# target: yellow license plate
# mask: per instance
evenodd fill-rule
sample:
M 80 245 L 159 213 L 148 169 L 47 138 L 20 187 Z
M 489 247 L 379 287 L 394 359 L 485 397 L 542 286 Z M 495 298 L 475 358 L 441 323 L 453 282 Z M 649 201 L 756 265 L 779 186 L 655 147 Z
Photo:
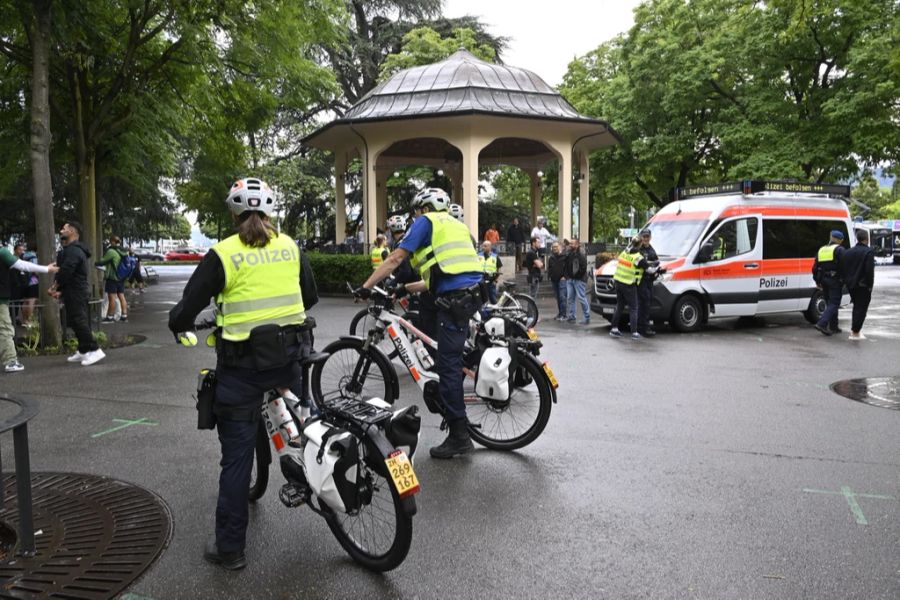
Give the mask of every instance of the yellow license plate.
M 397 450 L 384 460 L 385 461 L 392 480 L 401 498 L 415 494 L 420 491 L 420 485 L 408 456 L 401 450 Z
M 559 386 L 558 380 L 550 367 L 548 363 L 544 362 L 542 365 L 544 371 L 548 377 L 549 380 L 554 389 L 558 388 Z
M 540 338 L 539 337 L 536 333 L 533 328 L 529 328 L 528 330 L 527 328 L 527 334 L 530 340 L 536 341 Z

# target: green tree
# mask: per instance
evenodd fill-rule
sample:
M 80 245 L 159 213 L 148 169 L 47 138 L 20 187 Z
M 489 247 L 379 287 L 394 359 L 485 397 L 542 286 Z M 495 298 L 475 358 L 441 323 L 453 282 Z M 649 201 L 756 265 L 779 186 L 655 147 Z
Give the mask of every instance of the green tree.
M 485 61 L 492 62 L 496 60 L 496 51 L 490 44 L 478 42 L 475 31 L 466 28 L 453 30 L 449 36 L 443 38 L 440 33 L 429 27 L 417 27 L 404 35 L 402 49 L 398 52 L 387 56 L 382 66 L 380 80 L 386 79 L 398 71 L 412 67 L 430 64 L 445 59 L 460 48 L 465 48 L 471 53 Z

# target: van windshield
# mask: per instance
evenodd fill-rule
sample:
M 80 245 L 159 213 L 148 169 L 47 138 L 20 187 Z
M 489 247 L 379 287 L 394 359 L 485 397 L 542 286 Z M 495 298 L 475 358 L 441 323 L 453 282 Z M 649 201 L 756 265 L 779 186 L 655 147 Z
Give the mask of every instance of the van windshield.
M 651 244 L 660 257 L 673 258 L 686 256 L 688 252 L 709 222 L 705 220 L 660 219 L 652 221 L 645 227 L 651 230 Z

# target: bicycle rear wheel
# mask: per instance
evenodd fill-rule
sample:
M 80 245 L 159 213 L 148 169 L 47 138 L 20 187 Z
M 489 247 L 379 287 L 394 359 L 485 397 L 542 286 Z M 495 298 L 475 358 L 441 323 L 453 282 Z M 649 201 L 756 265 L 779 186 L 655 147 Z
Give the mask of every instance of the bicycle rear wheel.
M 350 397 L 365 401 L 372 398 L 380 398 L 391 404 L 398 398 L 398 384 L 395 372 L 388 359 L 380 351 L 363 352 L 364 341 L 357 339 L 342 339 L 331 343 L 322 350 L 330 355 L 325 361 L 315 364 L 311 374 L 311 391 L 316 404 L 322 405 L 332 399 Z
M 538 307 L 535 300 L 530 295 L 522 293 L 516 293 L 512 295 L 518 303 L 525 311 L 527 315 L 526 327 L 534 327 L 537 323 L 539 319 L 539 314 Z
M 552 388 L 548 378 L 541 365 L 533 356 L 520 352 L 517 357 L 518 366 L 510 381 L 510 396 L 507 400 L 499 401 L 479 397 L 469 382 L 464 395 L 469 422 L 469 430 L 472 438 L 485 447 L 498 450 L 513 450 L 521 448 L 533 442 L 544 430 L 548 422 L 552 405 Z
M 334 477 L 343 477 L 356 482 L 361 494 L 360 506 L 346 513 L 337 513 L 320 501 L 320 506 L 325 513 L 326 522 L 335 537 L 352 559 L 364 567 L 373 571 L 382 572 L 396 568 L 405 560 L 410 548 L 412 536 L 412 516 L 405 512 L 396 488 L 390 480 L 383 457 L 373 442 L 367 438 L 357 439 L 359 461 L 345 473 L 335 473 Z

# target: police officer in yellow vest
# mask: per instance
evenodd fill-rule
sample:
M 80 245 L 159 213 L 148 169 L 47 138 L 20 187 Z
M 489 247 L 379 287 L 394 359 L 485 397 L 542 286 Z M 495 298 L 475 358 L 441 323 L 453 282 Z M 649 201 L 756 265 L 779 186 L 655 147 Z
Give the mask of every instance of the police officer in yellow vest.
M 381 234 L 376 236 L 370 255 L 370 259 L 373 272 L 380 266 L 389 253 L 387 247 L 386 237 Z
M 487 284 L 489 302 L 492 304 L 497 302 L 497 283 L 502 263 L 498 255 L 492 251 L 492 242 L 485 240 L 482 244 L 482 249 L 478 256 L 481 262 L 483 271 Z
M 426 188 L 416 195 L 412 204 L 416 217 L 412 225 L 399 245 L 355 293 L 367 298 L 372 287 L 393 272 L 407 256 L 412 255 L 411 264 L 422 275 L 423 281 L 406 285 L 409 291 L 428 290 L 435 298 L 438 344 L 435 369 L 440 378 L 438 393 L 441 411 L 449 426 L 449 435 L 443 443 L 430 449 L 431 457 L 448 458 L 473 450 L 473 445 L 469 433 L 463 394 L 463 355 L 470 319 L 481 305 L 479 285 L 482 279 L 482 267 L 472 243 L 470 233 L 464 224 L 448 214 L 450 199 L 444 190 L 437 188 Z
M 206 560 L 230 570 L 243 569 L 246 565 L 244 551 L 248 514 L 248 496 L 262 394 L 273 387 L 285 390 L 297 382 L 301 375 L 297 360 L 311 345 L 304 303 L 304 293 L 311 303 L 315 302 L 314 282 L 295 242 L 285 235 L 276 233 L 268 218 L 275 207 L 275 197 L 268 185 L 258 179 L 247 178 L 235 182 L 226 200 L 239 232 L 219 242 L 206 254 L 185 287 L 182 299 L 170 312 L 169 327 L 174 333 L 190 331 L 198 314 L 215 298 L 217 313 L 216 343 L 217 359 L 214 410 L 222 454 L 218 501 L 215 516 L 215 536 L 208 541 L 203 555 Z
M 841 258 L 845 249 L 842 245 L 844 238 L 843 232 L 839 230 L 831 230 L 829 243 L 819 249 L 813 265 L 813 277 L 817 285 L 823 292 L 826 302 L 826 307 L 815 327 L 819 331 L 827 336 L 841 331 L 838 325 L 838 313 L 842 296 L 843 283 L 839 275 Z
M 631 239 L 629 246 L 618 255 L 618 262 L 614 277 L 617 294 L 617 304 L 613 315 L 610 336 L 618 338 L 622 336 L 618 326 L 626 305 L 629 311 L 629 320 L 632 339 L 641 339 L 642 337 L 638 330 L 639 316 L 638 288 L 647 265 L 647 261 L 640 251 L 641 239 L 638 235 Z

